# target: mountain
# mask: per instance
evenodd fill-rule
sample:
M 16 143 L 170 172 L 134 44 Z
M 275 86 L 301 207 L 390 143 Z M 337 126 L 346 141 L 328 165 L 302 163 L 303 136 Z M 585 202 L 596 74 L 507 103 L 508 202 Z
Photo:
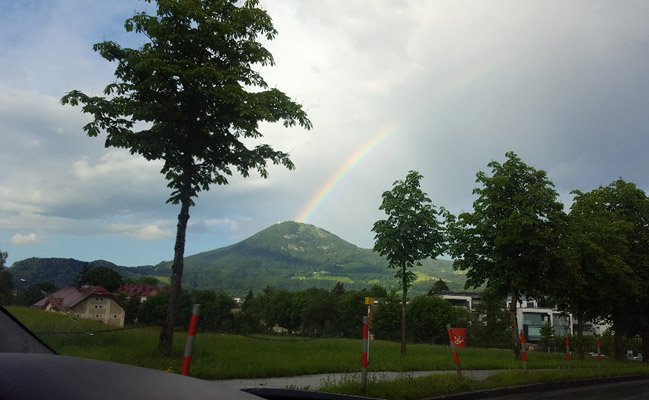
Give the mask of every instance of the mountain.
M 338 282 L 344 283 L 346 288 L 357 289 L 377 284 L 389 288 L 397 288 L 398 284 L 393 271 L 387 267 L 387 261 L 371 250 L 360 248 L 323 229 L 311 225 L 289 221 L 274 225 L 236 244 L 186 257 L 182 285 L 196 289 L 220 290 L 230 294 L 242 296 L 250 290 L 257 292 L 267 286 L 291 290 L 301 290 L 312 287 L 330 288 Z M 427 291 L 436 279 L 444 279 L 451 289 L 461 289 L 465 280 L 464 275 L 454 271 L 450 260 L 425 260 L 422 266 L 414 268 L 418 278 L 413 287 L 414 293 Z M 127 268 L 129 273 L 169 277 L 172 263 L 168 261 L 152 266 Z M 11 269 L 17 268 L 21 262 L 17 262 Z

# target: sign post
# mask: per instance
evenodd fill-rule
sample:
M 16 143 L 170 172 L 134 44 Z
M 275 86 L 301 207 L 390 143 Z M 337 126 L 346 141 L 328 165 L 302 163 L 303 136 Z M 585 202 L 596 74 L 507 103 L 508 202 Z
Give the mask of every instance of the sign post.
M 527 372 L 527 360 L 526 343 L 526 339 L 524 331 L 520 331 L 521 343 L 521 356 L 523 364 L 523 370 Z
M 373 316 L 371 313 L 371 307 L 374 303 L 374 298 L 372 297 L 365 297 L 365 303 L 367 306 L 367 315 L 368 335 L 368 339 L 369 341 L 369 334 L 370 332 L 373 328 Z M 367 360 L 369 364 L 370 353 L 369 350 L 369 343 L 368 341 L 367 351 Z
M 601 352 L 600 340 L 598 337 L 597 342 L 597 356 L 598 368 L 601 368 L 602 359 Z
M 569 338 L 570 337 L 566 336 L 565 344 L 566 348 L 566 358 L 567 368 L 570 369 L 571 367 L 571 358 L 570 345 Z
M 458 374 L 460 375 L 462 374 L 458 355 L 455 342 L 450 324 L 448 326 L 447 324 L 447 329 L 449 340 L 450 345 L 453 356 L 454 363 Z
M 362 393 L 366 393 L 367 383 L 367 376 L 368 354 L 369 346 L 368 323 L 368 319 L 365 315 L 363 318 L 363 346 L 362 357 L 361 380 L 361 389 Z

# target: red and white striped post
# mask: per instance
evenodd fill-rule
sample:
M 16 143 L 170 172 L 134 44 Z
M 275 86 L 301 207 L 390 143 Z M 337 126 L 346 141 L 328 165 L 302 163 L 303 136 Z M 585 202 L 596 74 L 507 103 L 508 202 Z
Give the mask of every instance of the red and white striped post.
M 570 337 L 566 336 L 565 344 L 566 348 L 566 361 L 568 369 L 572 368 L 571 367 L 571 360 L 570 343 L 569 338 Z
M 368 317 L 364 315 L 363 320 L 363 346 L 362 357 L 361 380 L 361 390 L 364 394 L 366 392 L 367 382 L 367 370 L 368 362 L 369 342 L 369 338 Z
M 451 326 L 447 324 L 447 331 L 449 339 L 450 346 L 453 356 L 454 363 L 458 374 L 461 375 L 461 369 L 460 365 L 459 358 L 456 347 L 454 338 L 451 330 Z
M 597 342 L 597 357 L 598 367 L 601 368 L 601 364 L 602 360 L 601 351 L 600 340 L 598 337 Z
M 523 370 L 526 371 L 527 369 L 527 360 L 526 343 L 526 339 L 525 335 L 523 331 L 520 332 L 521 344 L 521 356 L 523 364 Z
M 183 362 L 181 370 L 181 374 L 186 376 L 189 375 L 189 372 L 194 339 L 198 323 L 200 311 L 200 305 L 196 303 L 193 307 L 192 314 L 188 330 L 188 335 L 185 348 Z

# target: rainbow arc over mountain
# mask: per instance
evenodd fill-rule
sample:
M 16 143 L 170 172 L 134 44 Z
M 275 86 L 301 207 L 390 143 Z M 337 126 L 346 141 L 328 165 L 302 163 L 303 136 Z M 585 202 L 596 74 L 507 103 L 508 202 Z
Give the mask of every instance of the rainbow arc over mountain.
M 351 171 L 366 159 L 395 131 L 397 124 L 393 123 L 383 128 L 355 150 L 338 169 L 333 172 L 328 178 L 308 200 L 294 220 L 298 222 L 307 222 L 315 213 L 328 197 L 339 185 Z

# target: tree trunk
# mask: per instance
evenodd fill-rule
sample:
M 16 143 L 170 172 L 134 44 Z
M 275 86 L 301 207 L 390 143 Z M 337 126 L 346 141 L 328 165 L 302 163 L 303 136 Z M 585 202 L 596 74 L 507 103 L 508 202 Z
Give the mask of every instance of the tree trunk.
M 519 300 L 518 292 L 514 289 L 512 289 L 512 296 L 510 306 L 510 317 L 512 333 L 513 345 L 513 352 L 515 360 L 519 360 L 521 353 L 521 343 L 519 334 L 518 330 L 517 309 L 517 304 Z
M 642 342 L 641 346 L 642 352 L 642 357 L 643 363 L 649 363 L 649 327 L 644 327 L 641 334 L 641 338 Z
M 401 349 L 400 347 L 401 354 L 406 354 L 406 316 L 407 294 L 407 290 L 408 288 L 406 280 L 406 272 L 404 266 L 403 273 L 403 285 L 401 315 Z
M 614 357 L 616 361 L 622 361 L 626 360 L 625 339 L 624 335 L 619 328 L 617 324 L 613 320 L 614 342 Z
M 174 259 L 172 269 L 170 293 L 167 311 L 167 318 L 160 334 L 159 343 L 159 351 L 166 356 L 171 356 L 173 347 L 173 335 L 178 313 L 182 275 L 184 266 L 184 256 L 186 236 L 186 231 L 189 218 L 189 209 L 191 202 L 189 189 L 183 195 L 181 201 L 181 210 L 178 216 L 177 230 L 174 251 Z
M 583 313 L 578 313 L 577 334 L 577 344 L 578 360 L 584 360 L 585 354 L 585 350 L 583 334 L 584 322 L 584 317 Z

